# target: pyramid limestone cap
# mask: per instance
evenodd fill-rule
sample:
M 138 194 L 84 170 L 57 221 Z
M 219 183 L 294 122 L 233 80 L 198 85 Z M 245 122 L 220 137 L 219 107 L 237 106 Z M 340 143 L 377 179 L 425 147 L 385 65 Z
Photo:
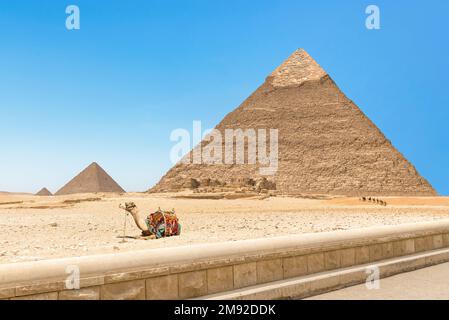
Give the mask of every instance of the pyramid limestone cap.
M 327 74 L 313 58 L 303 49 L 298 49 L 286 60 L 277 68 L 273 71 L 269 77 L 273 86 L 276 87 L 286 87 L 297 86 L 307 81 L 318 80 L 327 75 Z

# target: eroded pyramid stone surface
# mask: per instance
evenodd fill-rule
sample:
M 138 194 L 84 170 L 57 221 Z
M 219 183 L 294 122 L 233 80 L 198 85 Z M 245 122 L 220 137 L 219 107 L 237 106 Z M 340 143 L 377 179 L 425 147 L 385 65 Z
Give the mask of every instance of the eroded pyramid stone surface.
M 125 191 L 103 170 L 98 164 L 94 162 L 85 169 L 57 192 L 56 195 L 62 195 L 80 193 L 109 192 L 125 193 Z
M 325 71 L 303 50 L 299 49 L 271 74 L 261 86 L 235 110 L 229 113 L 215 128 L 224 134 L 226 128 L 241 129 L 278 129 L 279 153 L 279 166 L 275 174 L 266 178 L 280 194 L 327 194 L 357 196 L 369 194 L 374 195 L 436 195 L 435 190 L 416 170 L 354 103 L 344 95 Z M 231 165 L 219 164 L 186 164 L 178 163 L 149 191 L 154 192 L 177 191 L 188 187 L 193 178 L 196 182 L 206 181 L 215 185 L 242 186 L 247 182 L 260 180 L 259 164 L 235 164 Z M 193 151 L 187 156 L 191 157 Z

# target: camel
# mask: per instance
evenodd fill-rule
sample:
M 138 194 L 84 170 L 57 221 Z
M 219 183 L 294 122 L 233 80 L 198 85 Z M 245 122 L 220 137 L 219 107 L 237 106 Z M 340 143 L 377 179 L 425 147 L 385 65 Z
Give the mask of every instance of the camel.
M 126 202 L 124 206 L 121 203 L 118 207 L 128 212 L 132 217 L 137 226 L 142 232 L 142 236 L 146 236 L 150 235 L 150 232 L 148 226 L 145 221 L 145 217 L 144 219 L 140 214 L 138 209 L 135 203 L 133 202 Z
M 372 197 L 367 197 L 363 196 L 359 199 L 362 201 L 366 201 L 373 202 L 382 206 L 387 206 L 387 202 L 381 199 Z
M 137 226 L 142 232 L 142 236 L 146 237 L 149 236 L 153 238 L 167 237 L 174 235 L 179 235 L 181 230 L 181 226 L 178 221 L 178 219 L 174 212 L 174 210 L 170 212 L 163 212 L 159 209 L 154 213 L 152 213 L 146 217 L 142 217 L 139 212 L 138 208 L 134 202 L 126 202 L 124 206 L 121 204 L 118 206 L 122 209 L 128 212 L 132 217 Z

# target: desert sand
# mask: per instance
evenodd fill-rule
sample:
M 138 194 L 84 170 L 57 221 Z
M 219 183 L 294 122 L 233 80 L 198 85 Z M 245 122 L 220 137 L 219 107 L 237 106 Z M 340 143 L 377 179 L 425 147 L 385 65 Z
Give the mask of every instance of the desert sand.
M 191 193 L 179 194 L 147 194 L 143 193 L 127 194 L 80 194 L 76 195 L 44 197 L 4 193 L 0 195 L 0 263 L 9 263 L 63 257 L 128 251 L 137 249 L 166 247 L 209 242 L 216 242 L 304 233 L 319 232 L 385 225 L 391 225 L 449 218 L 449 197 L 418 197 L 414 198 L 382 197 L 389 204 L 385 207 L 361 201 L 357 198 L 336 197 L 325 199 L 256 196 L 234 199 L 208 199 L 207 194 L 201 194 L 202 199 L 194 199 L 199 196 Z M 134 201 L 143 213 L 149 214 L 158 208 L 167 209 L 175 208 L 183 228 L 181 236 L 155 240 L 127 239 L 123 242 L 125 214 L 117 205 L 126 201 Z M 127 236 L 139 236 L 140 232 L 129 215 L 127 221 Z

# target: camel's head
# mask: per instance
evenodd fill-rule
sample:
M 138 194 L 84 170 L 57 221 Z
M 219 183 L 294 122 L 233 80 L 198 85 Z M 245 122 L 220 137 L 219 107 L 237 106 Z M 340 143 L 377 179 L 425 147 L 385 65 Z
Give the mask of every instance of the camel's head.
M 120 204 L 120 208 L 121 208 L 129 212 L 133 212 L 137 207 L 135 203 L 133 202 L 127 202 L 123 205 Z

